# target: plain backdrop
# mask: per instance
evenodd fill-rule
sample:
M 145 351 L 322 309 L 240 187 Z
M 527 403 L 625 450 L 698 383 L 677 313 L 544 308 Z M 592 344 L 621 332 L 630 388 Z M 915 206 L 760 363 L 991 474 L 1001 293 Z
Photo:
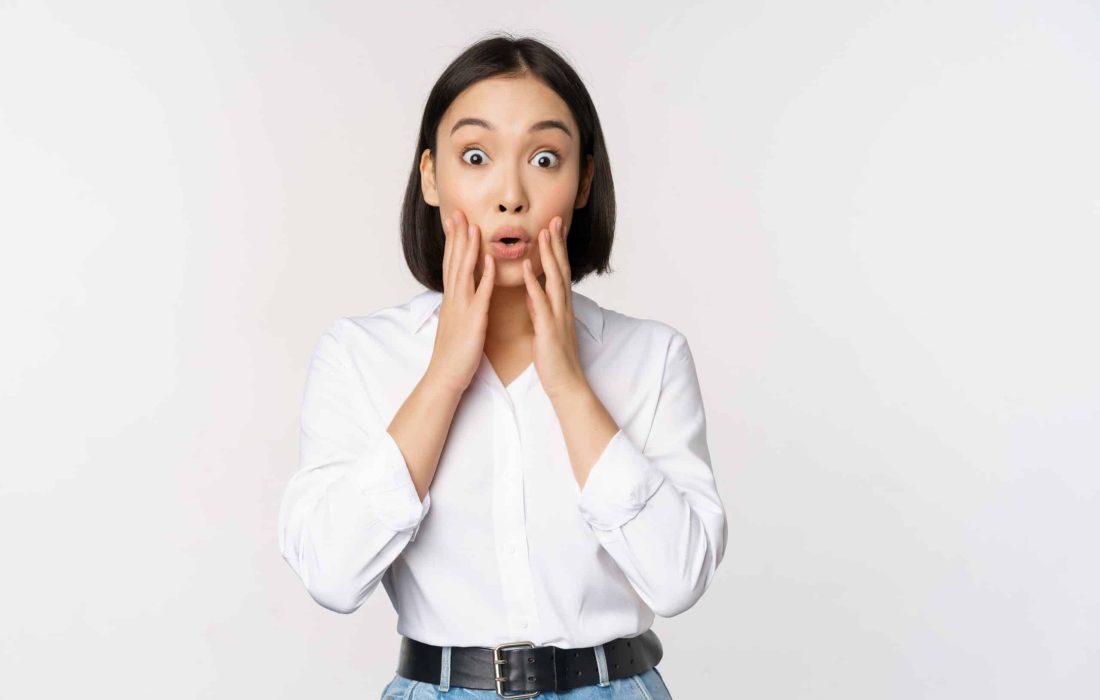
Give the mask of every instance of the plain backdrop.
M 442 69 L 469 44 L 497 30 L 546 40 L 576 67 L 594 97 L 608 143 L 620 210 L 611 273 L 576 287 L 607 308 L 672 324 L 689 338 L 702 383 L 714 469 L 729 519 L 730 543 L 713 585 L 692 610 L 654 624 L 667 650 L 660 666 L 675 698 L 1093 698 L 1100 695 L 1100 363 L 1100 9 L 1094 2 L 428 3 L 0 2 L 0 258 L 2 441 L 0 481 L 0 698 L 376 698 L 396 670 L 396 615 L 381 588 L 352 616 L 316 605 L 277 551 L 276 516 L 284 487 L 297 466 L 298 422 L 307 362 L 319 334 L 333 319 L 405 302 L 421 289 L 403 265 L 397 225 L 425 97 Z

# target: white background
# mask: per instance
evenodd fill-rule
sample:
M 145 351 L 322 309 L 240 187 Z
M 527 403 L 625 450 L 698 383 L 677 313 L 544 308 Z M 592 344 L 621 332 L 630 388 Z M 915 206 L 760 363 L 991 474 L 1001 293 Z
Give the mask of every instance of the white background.
M 276 550 L 277 504 L 297 462 L 297 424 L 309 351 L 331 320 L 404 302 L 420 290 L 402 260 L 397 220 L 425 98 L 441 70 L 470 43 L 497 30 L 544 39 L 575 65 L 594 97 L 608 143 L 620 209 L 612 274 L 577 286 L 607 308 L 672 324 L 689 337 L 703 386 L 713 463 L 730 522 L 729 548 L 711 589 L 691 611 L 654 624 L 667 652 L 660 666 L 675 698 L 1093 698 L 1100 695 L 1100 501 L 1100 129 L 1100 8 L 1093 2 L 420 3 L 0 3 L 0 284 L 3 453 L 0 468 L 0 698 L 375 698 L 393 674 L 398 648 L 395 614 L 380 587 L 355 615 L 341 616 L 315 605 Z

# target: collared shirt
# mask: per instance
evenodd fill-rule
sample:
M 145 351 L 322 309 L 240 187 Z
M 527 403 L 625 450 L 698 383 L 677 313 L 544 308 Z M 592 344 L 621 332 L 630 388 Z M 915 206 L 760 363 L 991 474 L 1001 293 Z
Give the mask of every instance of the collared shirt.
M 287 485 L 280 509 L 277 538 L 283 556 L 317 604 L 342 614 L 356 611 L 381 582 L 398 615 L 398 634 L 439 646 L 489 646 L 518 640 L 573 649 L 646 632 L 656 616 L 672 617 L 692 607 L 708 587 L 724 554 L 728 526 L 710 463 L 703 402 L 692 355 L 685 336 L 664 322 L 624 316 L 571 289 L 579 355 L 589 384 L 620 428 L 591 468 L 582 490 L 574 476 L 561 426 L 533 363 L 505 387 L 484 352 L 474 378 L 460 399 L 429 492 L 421 503 L 400 448 L 387 431 L 390 421 L 424 375 L 432 355 L 442 294 L 428 289 L 399 306 L 337 319 L 319 337 L 308 369 L 301 417 L 300 466 Z

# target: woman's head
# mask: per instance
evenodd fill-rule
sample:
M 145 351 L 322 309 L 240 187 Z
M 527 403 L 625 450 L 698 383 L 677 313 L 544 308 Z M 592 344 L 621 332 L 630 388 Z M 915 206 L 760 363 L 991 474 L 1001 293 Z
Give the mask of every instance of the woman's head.
M 515 260 L 494 259 L 496 286 L 523 286 L 522 259 L 530 259 L 536 276 L 543 274 L 536 236 L 556 217 L 562 218 L 573 284 L 593 272 L 608 272 L 615 220 L 614 189 L 600 123 L 589 94 L 575 71 L 554 51 L 536 39 L 493 36 L 469 47 L 447 67 L 429 94 L 421 124 L 416 156 L 407 186 L 401 218 L 402 242 L 406 261 L 414 276 L 428 288 L 443 292 L 442 267 L 445 238 L 441 223 L 459 209 L 478 230 L 482 248 L 473 277 L 479 279 L 492 234 L 502 226 L 519 226 L 532 237 L 524 256 Z

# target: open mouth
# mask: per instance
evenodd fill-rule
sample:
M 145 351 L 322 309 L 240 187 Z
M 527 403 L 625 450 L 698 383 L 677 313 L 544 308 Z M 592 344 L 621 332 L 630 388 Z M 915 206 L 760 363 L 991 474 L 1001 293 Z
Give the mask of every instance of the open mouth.
M 525 256 L 529 245 L 528 242 L 519 237 L 508 237 L 495 240 L 492 244 L 492 251 L 497 258 L 504 260 L 515 260 Z

